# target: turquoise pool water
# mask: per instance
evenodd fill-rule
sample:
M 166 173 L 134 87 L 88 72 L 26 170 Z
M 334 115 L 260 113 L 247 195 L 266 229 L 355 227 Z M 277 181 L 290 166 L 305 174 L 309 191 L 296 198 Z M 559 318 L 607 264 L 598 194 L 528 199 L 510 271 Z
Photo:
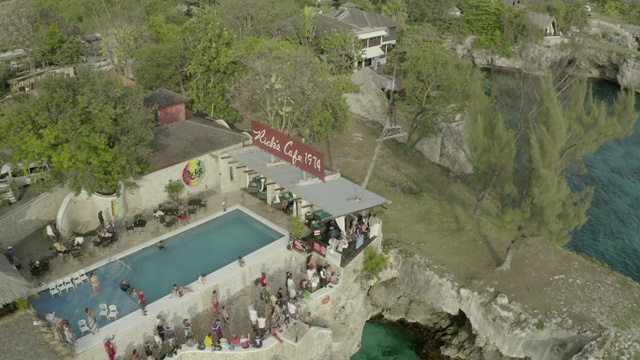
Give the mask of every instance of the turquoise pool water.
M 84 308 L 90 308 L 98 315 L 99 304 L 116 305 L 121 317 L 139 309 L 136 298 L 121 291 L 119 287 L 121 281 L 125 279 L 136 288 L 144 290 L 148 304 L 169 294 L 174 283 L 184 285 L 194 282 L 200 274 L 209 274 L 237 260 L 238 256 L 245 256 L 285 236 L 241 210 L 235 210 L 164 240 L 165 250 L 159 250 L 154 244 L 118 260 L 112 261 L 94 270 L 100 279 L 100 295 L 93 297 L 88 280 L 76 288 L 53 298 L 47 290 L 40 293 L 38 298 L 31 300 L 32 305 L 43 319 L 45 313 L 56 311 L 57 318 L 67 318 L 80 338 L 81 334 L 77 325 L 79 320 L 86 319 Z M 113 321 L 103 317 L 98 321 L 101 326 Z

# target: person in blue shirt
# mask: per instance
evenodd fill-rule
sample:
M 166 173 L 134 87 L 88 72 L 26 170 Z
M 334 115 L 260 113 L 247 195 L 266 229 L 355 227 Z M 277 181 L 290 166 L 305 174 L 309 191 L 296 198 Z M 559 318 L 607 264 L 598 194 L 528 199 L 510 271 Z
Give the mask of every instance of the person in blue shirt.
M 13 265 L 15 257 L 15 251 L 12 247 L 12 246 L 7 247 L 6 256 L 10 263 Z

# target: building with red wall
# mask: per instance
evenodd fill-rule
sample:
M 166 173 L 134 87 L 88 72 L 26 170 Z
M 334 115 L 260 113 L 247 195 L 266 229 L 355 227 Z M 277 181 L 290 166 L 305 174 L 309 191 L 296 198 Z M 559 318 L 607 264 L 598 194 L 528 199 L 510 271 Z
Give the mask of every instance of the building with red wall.
M 164 88 L 159 88 L 145 97 L 144 102 L 144 107 L 155 108 L 157 109 L 156 116 L 157 126 L 161 126 L 173 123 L 178 121 L 182 121 L 186 119 L 185 108 L 185 104 L 188 99 L 187 97 Z

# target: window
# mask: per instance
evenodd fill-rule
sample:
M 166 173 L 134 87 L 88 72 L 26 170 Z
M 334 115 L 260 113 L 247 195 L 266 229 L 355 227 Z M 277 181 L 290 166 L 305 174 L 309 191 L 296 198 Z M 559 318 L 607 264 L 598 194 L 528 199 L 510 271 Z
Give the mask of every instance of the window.
M 369 46 L 367 47 L 378 46 L 382 43 L 381 37 L 376 37 L 368 39 L 368 42 Z

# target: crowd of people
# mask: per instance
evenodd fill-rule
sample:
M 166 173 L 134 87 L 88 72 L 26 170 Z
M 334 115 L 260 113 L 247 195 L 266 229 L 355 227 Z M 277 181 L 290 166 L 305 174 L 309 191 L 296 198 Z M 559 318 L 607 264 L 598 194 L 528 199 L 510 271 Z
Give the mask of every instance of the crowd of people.
M 51 325 L 55 341 L 56 340 L 65 343 L 69 346 L 73 348 L 75 346 L 77 337 L 70 324 L 67 318 L 60 318 L 56 317 L 55 310 L 54 312 L 45 314 L 45 318 L 50 325 Z
M 273 292 L 269 291 L 276 288 L 265 273 L 255 280 L 257 297 L 251 300 L 245 312 L 235 307 L 232 303 L 222 304 L 217 289 L 211 292 L 211 314 L 210 323 L 210 327 L 200 327 L 195 331 L 191 319 L 184 319 L 174 328 L 170 327 L 162 316 L 158 314 L 153 331 L 153 340 L 149 340 L 144 343 L 144 354 L 147 359 L 153 359 L 177 352 L 183 345 L 196 346 L 202 350 L 210 351 L 233 350 L 240 348 L 261 348 L 265 339 L 272 336 L 281 341 L 279 335 L 282 331 L 289 332 L 291 327 L 297 324 L 304 324 L 310 327 L 314 320 L 310 311 L 304 311 L 301 300 L 309 293 L 338 281 L 337 274 L 332 272 L 330 266 L 318 264 L 312 255 L 308 260 L 307 269 L 300 277 L 300 281 L 296 281 L 292 272 L 285 272 L 285 282 Z M 184 287 L 175 284 L 172 288 L 172 296 L 180 296 L 180 292 Z M 122 290 L 135 294 L 135 289 L 123 285 Z M 199 284 L 206 284 L 206 277 L 202 275 L 197 278 Z M 141 353 L 137 348 L 132 354 L 134 359 L 138 359 Z M 229 309 L 234 311 L 236 318 L 229 317 Z M 105 351 L 109 352 L 112 347 L 105 345 Z M 311 277 L 314 281 L 307 281 Z

